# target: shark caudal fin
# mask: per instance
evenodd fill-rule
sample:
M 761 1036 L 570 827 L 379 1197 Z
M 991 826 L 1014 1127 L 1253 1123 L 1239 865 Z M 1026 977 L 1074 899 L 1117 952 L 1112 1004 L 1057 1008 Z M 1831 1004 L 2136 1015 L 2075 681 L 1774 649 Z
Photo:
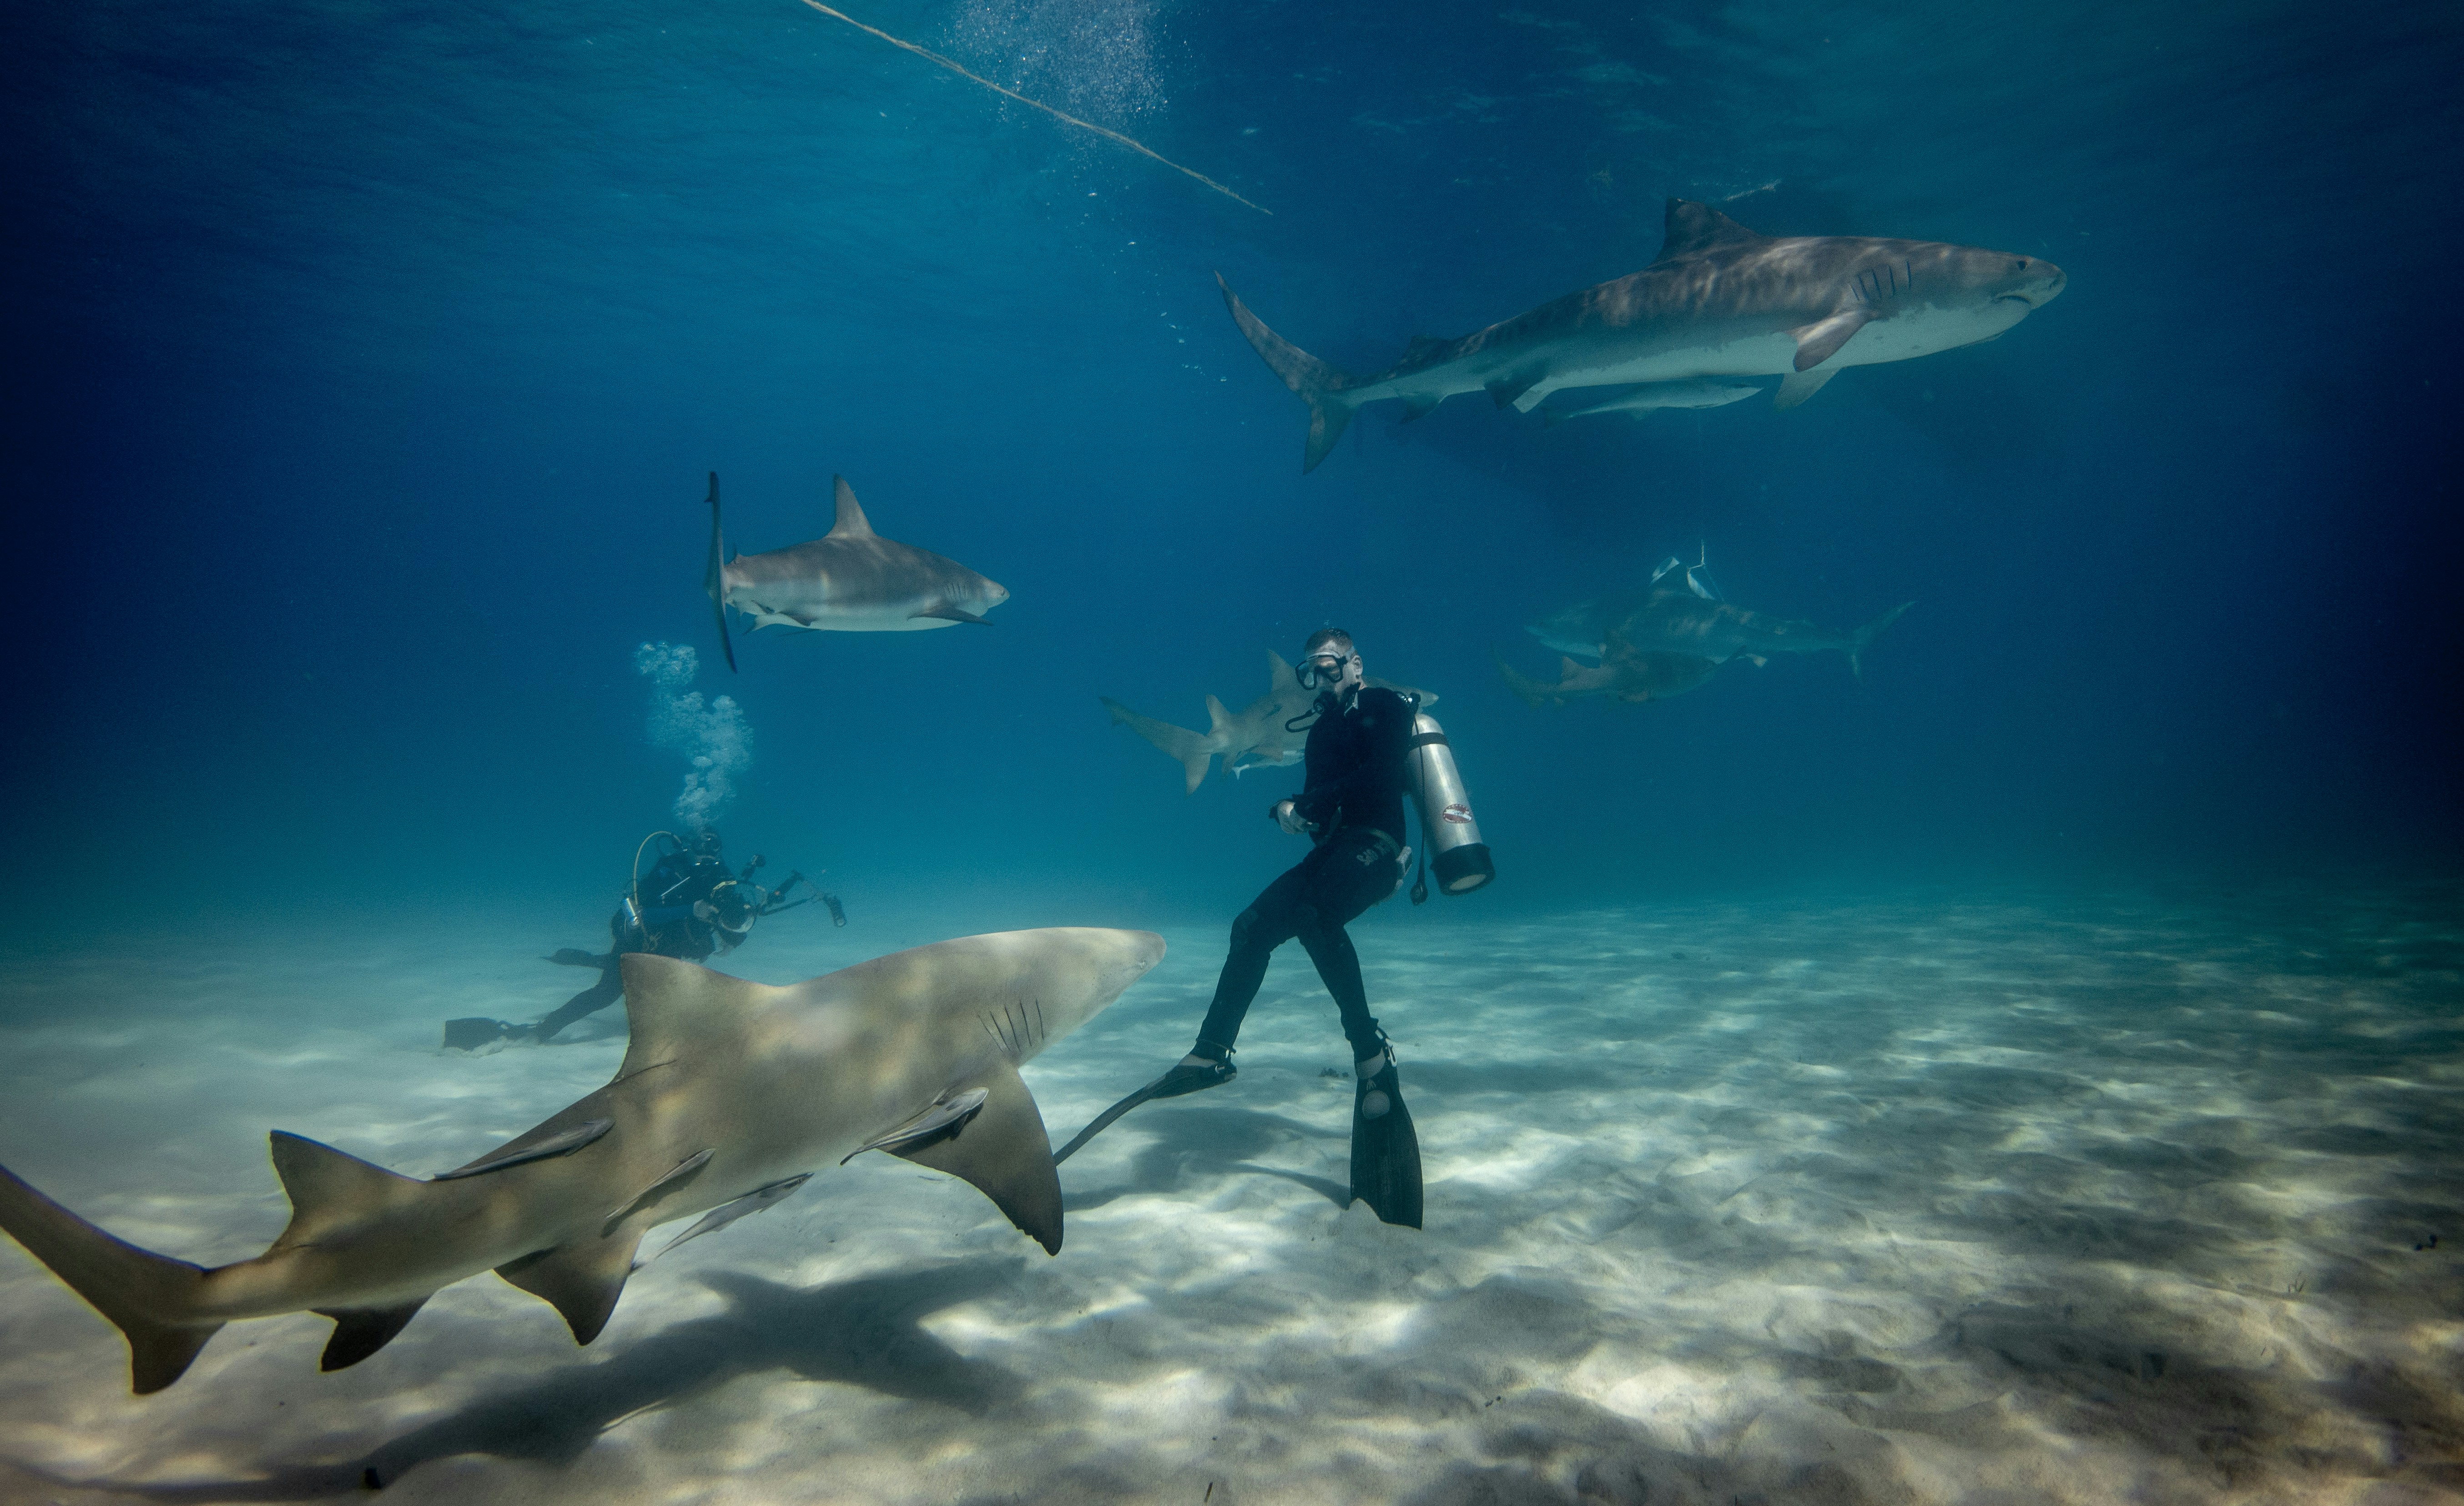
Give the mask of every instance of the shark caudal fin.
M 712 513 L 711 543 L 706 573 L 706 589 L 713 600 L 715 619 L 725 656 L 732 672 L 737 670 L 727 617 L 723 571 L 724 561 L 718 480 L 715 472 L 711 472 L 707 501 Z
M 1353 403 L 1341 395 L 1352 383 L 1349 376 L 1285 340 L 1245 307 L 1219 273 L 1218 283 L 1232 316 L 1248 340 L 1286 385 L 1309 404 L 1310 417 L 1303 471 L 1313 470 L 1339 440 L 1353 418 Z
M 1220 747 L 1219 739 L 1136 713 L 1110 699 L 1098 697 L 1110 711 L 1113 725 L 1128 725 L 1145 740 L 1181 764 L 1185 774 L 1185 793 L 1193 794 L 1207 775 L 1210 757 Z
M 169 1386 L 185 1372 L 222 1322 L 192 1318 L 204 1271 L 198 1266 L 154 1254 L 118 1239 L 57 1204 L 11 1173 L 0 1168 L 0 1226 L 123 1333 L 130 1348 L 132 1391 L 146 1395 Z
M 1848 655 L 1853 676 L 1861 682 L 1862 674 L 1862 656 L 1876 639 L 1915 603 L 1911 600 L 1893 608 L 1855 631 Z

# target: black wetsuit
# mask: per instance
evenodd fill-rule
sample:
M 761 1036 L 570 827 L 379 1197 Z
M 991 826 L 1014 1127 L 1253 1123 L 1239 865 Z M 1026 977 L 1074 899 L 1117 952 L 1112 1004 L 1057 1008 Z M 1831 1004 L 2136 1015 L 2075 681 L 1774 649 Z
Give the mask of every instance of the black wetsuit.
M 641 923 L 630 922 L 625 906 L 610 916 L 611 950 L 587 959 L 602 970 L 598 981 L 528 1029 L 539 1041 L 548 1040 L 567 1026 L 618 1001 L 623 995 L 620 957 L 627 952 L 647 952 L 698 963 L 712 955 L 722 938 L 717 928 L 694 915 L 693 906 L 733 877 L 723 861 L 714 855 L 684 852 L 665 856 L 641 882 Z M 576 951 L 559 955 L 581 963 L 584 955 Z
M 1325 712 L 1310 728 L 1305 748 L 1306 784 L 1294 805 L 1299 816 L 1316 824 L 1313 851 L 1267 886 L 1233 923 L 1230 949 L 1211 1006 L 1199 1033 L 1198 1055 L 1228 1054 L 1276 948 L 1295 936 L 1302 942 L 1337 1007 L 1356 1059 L 1379 1052 L 1383 1037 L 1368 1007 L 1357 955 L 1343 926 L 1394 892 L 1400 876 L 1397 857 L 1403 845 L 1406 761 L 1416 709 L 1411 699 L 1386 688 L 1365 688 L 1341 710 Z

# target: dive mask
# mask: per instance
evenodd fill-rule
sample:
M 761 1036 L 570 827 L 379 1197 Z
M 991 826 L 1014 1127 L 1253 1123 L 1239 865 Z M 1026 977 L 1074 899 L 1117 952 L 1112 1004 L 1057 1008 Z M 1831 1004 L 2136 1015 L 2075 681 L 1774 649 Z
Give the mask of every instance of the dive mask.
M 1316 654 L 1306 657 L 1296 670 L 1297 682 L 1305 688 L 1331 688 L 1341 683 L 1350 656 Z

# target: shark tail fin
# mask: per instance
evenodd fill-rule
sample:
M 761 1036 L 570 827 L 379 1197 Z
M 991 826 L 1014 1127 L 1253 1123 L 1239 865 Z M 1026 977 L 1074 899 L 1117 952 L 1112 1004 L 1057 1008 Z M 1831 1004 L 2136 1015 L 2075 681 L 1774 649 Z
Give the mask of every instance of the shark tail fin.
M 1284 339 L 1244 306 L 1219 273 L 1218 282 L 1232 316 L 1247 339 L 1285 384 L 1309 405 L 1310 417 L 1303 471 L 1312 470 L 1335 446 L 1353 419 L 1353 404 L 1342 394 L 1353 383 L 1349 376 Z
M 706 589 L 713 600 L 715 614 L 724 654 L 732 673 L 737 670 L 727 617 L 723 573 L 724 560 L 718 480 L 715 471 L 711 472 L 707 501 L 712 513 L 711 542 L 706 574 Z
M 1855 631 L 1848 656 L 1854 677 L 1862 682 L 1862 657 L 1873 642 L 1915 602 L 1903 602 Z
M 222 1322 L 185 1316 L 193 1312 L 204 1272 L 195 1265 L 151 1253 L 118 1239 L 56 1203 L 12 1174 L 0 1168 L 0 1226 L 95 1308 L 121 1329 L 130 1347 L 132 1391 L 146 1395 L 169 1386 L 185 1372 Z
M 1193 794 L 1207 775 L 1211 755 L 1219 749 L 1217 739 L 1132 711 L 1108 698 L 1100 698 L 1109 709 L 1114 725 L 1127 725 L 1152 745 L 1182 764 L 1185 775 L 1185 793 Z

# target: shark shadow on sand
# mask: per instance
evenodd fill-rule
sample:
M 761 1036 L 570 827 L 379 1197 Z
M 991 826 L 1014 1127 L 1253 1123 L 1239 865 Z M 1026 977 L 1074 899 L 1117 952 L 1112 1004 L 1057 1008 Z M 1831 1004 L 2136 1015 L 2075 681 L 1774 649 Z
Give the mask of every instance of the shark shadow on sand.
M 886 1396 L 935 1403 L 979 1417 L 1007 1402 L 1022 1389 L 1018 1377 L 995 1364 L 959 1355 L 920 1324 L 929 1316 L 1007 1287 L 1023 1266 L 1013 1258 L 986 1258 L 796 1290 L 734 1272 L 711 1272 L 699 1278 L 728 1300 L 724 1312 L 667 1328 L 604 1364 L 561 1365 L 527 1386 L 485 1396 L 348 1462 L 297 1466 L 253 1479 L 127 1484 L 97 1480 L 77 1484 L 148 1501 L 191 1503 L 308 1500 L 391 1485 L 423 1463 L 473 1453 L 557 1466 L 578 1459 L 607 1430 L 639 1413 L 685 1404 L 741 1377 L 781 1370 L 809 1382 L 854 1385 Z

